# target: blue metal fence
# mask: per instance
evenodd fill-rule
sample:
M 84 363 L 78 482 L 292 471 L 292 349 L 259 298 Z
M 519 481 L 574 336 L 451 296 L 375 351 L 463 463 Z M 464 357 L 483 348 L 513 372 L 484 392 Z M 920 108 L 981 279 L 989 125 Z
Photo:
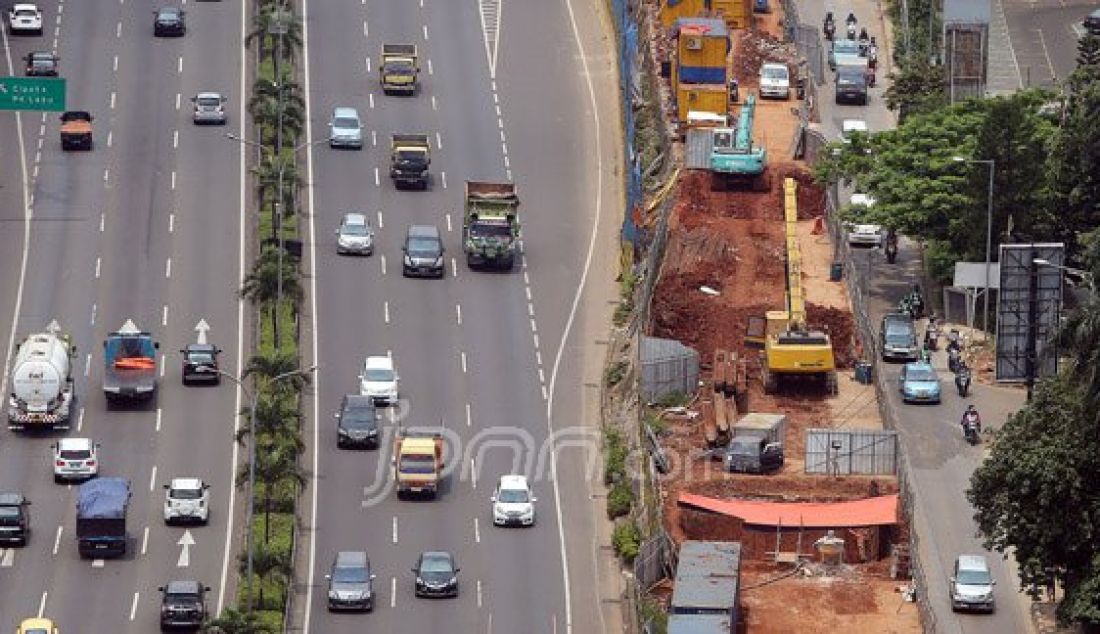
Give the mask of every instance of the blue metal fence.
M 631 0 L 610 0 L 615 26 L 618 48 L 621 106 L 624 126 L 626 189 L 626 207 L 621 237 L 623 242 L 632 245 L 636 254 L 640 249 L 641 232 L 635 221 L 642 201 L 642 170 L 639 156 L 634 147 L 636 122 L 633 104 L 639 97 L 638 56 L 639 18 L 638 3 Z

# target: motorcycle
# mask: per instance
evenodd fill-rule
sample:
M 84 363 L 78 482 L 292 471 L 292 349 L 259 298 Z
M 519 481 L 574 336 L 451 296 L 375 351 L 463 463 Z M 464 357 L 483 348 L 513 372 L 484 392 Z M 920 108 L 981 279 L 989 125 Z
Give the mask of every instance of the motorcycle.
M 835 25 L 832 13 L 828 12 L 825 17 L 823 25 L 823 31 L 827 40 L 831 41 L 834 39 L 835 29 Z
M 925 332 L 924 345 L 931 351 L 936 351 L 938 348 L 938 339 L 939 335 L 938 328 L 934 322 L 928 325 Z
M 964 398 L 968 396 L 971 382 L 971 371 L 965 362 L 960 362 L 957 370 L 955 373 L 955 383 L 959 396 Z
M 890 230 L 887 235 L 884 247 L 884 250 L 888 263 L 895 263 L 898 251 L 898 240 L 896 232 Z
M 948 367 L 950 371 L 957 374 L 959 370 L 960 366 L 963 362 L 961 356 L 961 349 L 955 348 L 949 346 L 947 350 L 948 356 Z
M 867 86 L 872 88 L 876 86 L 876 76 L 875 69 L 868 65 L 865 75 Z
M 855 23 L 849 23 L 847 26 L 847 39 L 851 40 L 855 40 L 857 31 L 856 32 L 856 27 Z
M 923 299 L 915 290 L 902 298 L 898 305 L 898 311 L 908 314 L 912 319 L 917 320 L 923 316 L 923 310 L 924 306 Z
M 965 440 L 971 445 L 976 445 L 979 441 L 979 424 L 969 417 L 963 423 L 963 431 Z

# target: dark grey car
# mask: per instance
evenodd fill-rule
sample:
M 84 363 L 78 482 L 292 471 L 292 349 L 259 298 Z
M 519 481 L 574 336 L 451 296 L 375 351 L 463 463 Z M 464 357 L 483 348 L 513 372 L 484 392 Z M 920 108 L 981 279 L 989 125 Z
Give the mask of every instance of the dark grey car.
M 444 249 L 439 229 L 433 225 L 411 225 L 408 229 L 404 245 L 402 246 L 403 254 L 403 261 L 402 274 L 407 277 L 431 277 L 442 278 L 444 274 Z
M 379 448 L 379 416 L 371 396 L 353 395 L 346 395 L 342 400 L 340 409 L 335 415 L 337 421 L 337 448 L 356 447 L 361 446 L 369 448 Z
M 866 71 L 866 65 L 851 64 L 853 65 L 843 64 L 836 68 L 835 85 L 835 100 L 836 104 L 847 103 L 854 103 L 865 106 L 868 102 L 868 91 Z
M 186 34 L 185 11 L 177 7 L 165 7 L 154 11 L 155 18 L 154 23 L 154 36 L 160 37 L 169 36 L 182 36 Z
M 415 576 L 415 594 L 419 597 L 454 597 L 458 595 L 458 575 L 459 569 L 452 554 L 444 551 L 426 551 L 421 554 L 412 570 Z
M 351 610 L 372 611 L 374 606 L 373 581 L 375 576 L 371 571 L 369 559 L 365 551 L 339 551 L 334 559 L 330 573 L 325 577 L 328 581 L 328 607 L 329 611 L 342 610 Z

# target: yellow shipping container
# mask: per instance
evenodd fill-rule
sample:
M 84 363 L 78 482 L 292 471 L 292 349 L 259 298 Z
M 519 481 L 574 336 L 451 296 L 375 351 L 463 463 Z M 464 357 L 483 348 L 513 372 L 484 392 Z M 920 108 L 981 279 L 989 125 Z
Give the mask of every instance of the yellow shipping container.
M 722 69 L 723 74 L 727 64 L 727 56 L 730 50 L 731 44 L 727 27 L 721 20 L 705 18 L 684 18 L 677 21 L 676 27 L 677 37 L 677 56 L 675 63 L 680 69 Z M 690 72 L 684 72 L 682 80 L 688 83 L 716 83 L 689 78 Z
M 705 14 L 712 15 L 720 14 L 731 29 L 741 29 L 750 28 L 753 22 L 752 0 L 661 0 L 659 14 L 662 25 L 666 28 L 672 27 L 678 19 L 697 17 Z
M 686 122 L 689 111 L 699 111 L 710 112 L 725 115 L 729 113 L 727 87 L 722 85 L 682 84 L 677 91 L 677 104 L 679 121 Z

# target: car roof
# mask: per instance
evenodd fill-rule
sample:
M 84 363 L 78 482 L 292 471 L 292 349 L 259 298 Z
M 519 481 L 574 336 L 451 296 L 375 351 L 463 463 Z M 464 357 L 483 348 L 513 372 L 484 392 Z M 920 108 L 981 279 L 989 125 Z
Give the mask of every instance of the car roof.
M 339 567 L 369 567 L 369 559 L 365 551 L 339 551 L 334 560 L 334 566 Z
M 171 594 L 199 594 L 202 590 L 202 584 L 194 580 L 174 580 L 165 585 L 165 592 Z
M 504 489 L 527 489 L 528 487 L 526 476 L 522 475 L 510 474 L 508 475 L 501 475 L 499 483 L 499 488 Z
M 203 485 L 203 481 L 198 478 L 173 478 L 170 485 L 172 489 L 200 489 Z
M 0 505 L 21 505 L 25 500 L 22 494 L 9 492 L 0 492 Z
M 56 59 L 57 55 L 51 51 L 32 51 L 27 56 L 38 59 L 43 58 Z
M 374 407 L 374 402 L 372 397 L 358 394 L 349 394 L 344 397 L 343 407 L 355 409 L 369 407 Z
M 356 109 L 352 107 L 335 107 L 333 111 L 333 118 L 354 118 L 358 119 L 358 113 Z
M 23 10 L 37 10 L 37 6 L 32 3 L 19 3 L 13 5 L 12 10 L 16 11 Z
M 421 559 L 445 559 L 449 561 L 453 562 L 453 556 L 450 552 L 444 551 L 424 551 L 421 555 Z
M 356 212 L 349 212 L 344 214 L 342 222 L 347 225 L 368 225 L 369 222 L 365 214 Z
M 982 555 L 959 555 L 956 562 L 959 569 L 972 570 L 989 571 L 989 567 L 986 558 Z
M 393 361 L 390 357 L 382 355 L 384 356 L 368 356 L 365 360 L 365 366 L 368 368 L 393 368 Z
M 1098 8 L 1094 10 L 1089 14 L 1089 17 L 1100 17 L 1100 8 Z
M 70 450 L 91 449 L 93 448 L 93 444 L 90 438 L 80 438 L 68 437 L 59 439 L 57 444 L 58 450 Z
M 212 344 L 206 343 L 208 344 L 191 343 L 186 346 L 185 350 L 189 352 L 208 352 L 213 353 L 215 350 L 215 346 Z
M 410 225 L 406 234 L 410 237 L 435 238 L 439 239 L 440 235 L 439 229 L 433 225 Z
M 199 92 L 196 96 L 197 99 L 210 98 L 217 99 L 221 99 L 221 94 L 217 92 Z
M 52 631 L 54 624 L 52 620 L 47 618 L 29 618 L 23 620 L 20 625 L 20 628 L 25 631 L 31 629 L 45 629 L 48 631 Z
M 921 369 L 935 372 L 934 371 L 934 367 L 930 363 L 922 361 L 915 361 L 906 363 L 905 367 L 909 370 L 917 370 Z

